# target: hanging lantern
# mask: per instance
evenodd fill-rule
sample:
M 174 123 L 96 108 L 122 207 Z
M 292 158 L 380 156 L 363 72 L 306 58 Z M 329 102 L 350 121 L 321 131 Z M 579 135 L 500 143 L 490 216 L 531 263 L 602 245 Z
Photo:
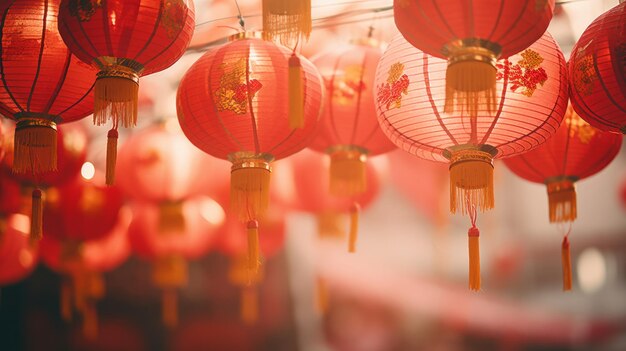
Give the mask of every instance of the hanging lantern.
M 484 211 L 494 207 L 493 180 L 493 159 L 511 156 L 525 152 L 544 142 L 555 133 L 564 115 L 567 104 L 567 86 L 565 60 L 556 42 L 547 32 L 541 39 L 519 54 L 497 62 L 497 109 L 492 113 L 486 112 L 473 116 L 463 112 L 445 112 L 445 72 L 447 63 L 414 48 L 400 36 L 393 41 L 379 63 L 376 80 L 376 99 L 381 127 L 388 137 L 400 148 L 419 157 L 450 164 L 450 212 L 455 213 L 458 209 L 463 213 L 470 213 L 475 221 L 474 209 Z M 472 231 L 470 242 L 477 243 L 477 229 Z M 478 261 L 469 266 L 477 269 Z M 477 250 L 478 244 L 472 244 Z
M 370 38 L 361 40 L 353 44 L 343 46 L 341 50 L 331 50 L 314 58 L 312 62 L 318 69 L 326 85 L 325 108 L 316 137 L 309 147 L 317 151 L 329 154 L 331 159 L 330 168 L 330 192 L 337 196 L 351 196 L 362 193 L 366 190 L 365 162 L 369 156 L 373 156 L 391 151 L 395 146 L 380 129 L 374 103 L 374 83 L 376 67 L 383 53 L 376 41 Z
M 577 202 L 574 182 L 591 176 L 605 168 L 616 156 L 620 149 L 622 142 L 622 135 L 602 131 L 591 126 L 578 116 L 570 106 L 562 124 L 555 135 L 539 147 L 529 152 L 515 157 L 509 158 L 504 161 L 508 168 L 520 177 L 533 182 L 545 184 L 547 188 L 549 207 L 549 216 L 550 222 L 563 222 L 574 221 L 577 217 Z M 564 234 L 562 250 L 564 281 L 564 290 L 571 290 L 572 285 L 569 247 L 568 230 Z
M 177 61 L 184 53 L 191 39 L 195 23 L 194 18 L 194 8 L 191 0 L 103 0 L 97 1 L 61 0 L 59 12 L 59 31 L 69 49 L 81 60 L 99 69 L 96 79 L 95 87 L 94 124 L 101 125 L 111 118 L 113 127 L 108 135 L 106 183 L 110 185 L 114 180 L 114 171 L 119 122 L 125 127 L 136 126 L 139 77 L 164 70 Z
M 24 192 L 28 191 L 32 193 L 31 211 L 22 211 L 31 216 L 31 238 L 37 240 L 41 238 L 42 232 L 42 224 L 44 193 L 48 187 L 61 186 L 75 179 L 79 173 L 86 159 L 87 147 L 88 142 L 86 132 L 79 124 L 71 123 L 58 126 L 56 142 L 58 170 L 39 174 L 25 173 L 15 173 L 11 171 L 13 163 L 13 146 L 11 143 L 6 147 L 8 152 L 1 165 L 0 170 L 10 178 L 18 182 Z M 11 131 L 8 132 L 9 140 L 13 140 L 10 136 Z
M 583 33 L 572 49 L 569 64 L 569 74 L 571 93 L 571 100 L 574 110 L 586 121 L 592 126 L 604 131 L 626 134 L 626 69 L 626 30 L 626 3 L 620 0 L 620 3 L 593 21 Z
M 0 287 L 4 285 L 13 284 L 25 278 L 36 268 L 38 260 L 38 250 L 36 244 L 34 247 L 29 241 L 28 236 L 30 223 L 27 216 L 20 214 L 12 214 L 6 217 L 6 225 L 4 232 L 0 233 Z
M 242 221 L 247 221 L 250 228 L 255 229 L 269 202 L 270 163 L 299 151 L 309 143 L 316 127 L 320 112 L 322 91 L 321 80 L 313 65 L 304 58 L 300 58 L 302 66 L 303 101 L 301 99 L 304 121 L 302 128 L 292 130 L 287 122 L 289 107 L 287 101 L 288 65 L 292 52 L 283 47 L 254 37 L 254 33 L 242 33 L 231 38 L 230 42 L 207 52 L 190 68 L 183 78 L 178 89 L 177 102 L 178 118 L 184 133 L 194 145 L 213 156 L 231 161 L 231 208 Z
M 0 114 L 17 122 L 14 137 L 14 160 L 12 166 L 14 173 L 30 173 L 36 175 L 57 170 L 57 125 L 81 119 L 93 112 L 92 76 L 96 71 L 72 55 L 63 42 L 57 28 L 59 0 L 20 1 L 10 0 L 0 5 L 1 21 L 0 35 L 2 39 L 2 47 L 0 58 L 2 84 L 0 86 Z
M 498 110 L 496 78 L 497 72 L 496 61 L 500 58 L 506 58 L 525 49 L 541 37 L 546 30 L 551 19 L 555 5 L 555 0 L 547 0 L 535 1 L 533 5 L 524 0 L 514 0 L 505 2 L 493 0 L 474 1 L 469 3 L 459 0 L 448 1 L 394 0 L 394 17 L 397 28 L 408 42 L 425 53 L 448 61 L 445 70 L 445 95 L 444 112 L 449 113 L 465 113 L 473 117 L 487 113 L 493 115 Z
M 164 324 L 169 327 L 175 327 L 178 322 L 178 304 L 177 290 L 187 285 L 188 279 L 188 265 L 187 260 L 196 259 L 204 255 L 215 243 L 215 232 L 217 228 L 224 220 L 224 213 L 221 207 L 214 201 L 206 197 L 196 197 L 182 203 L 181 210 L 186 226 L 180 230 L 163 232 L 159 230 L 160 220 L 160 211 L 159 207 L 149 203 L 135 204 L 133 211 L 133 220 L 129 229 L 129 238 L 133 251 L 140 257 L 151 261 L 153 266 L 152 279 L 155 285 L 162 289 L 162 316 Z
M 102 237 L 97 239 L 84 241 L 72 239 L 58 240 L 49 235 L 42 239 L 40 249 L 42 261 L 54 271 L 63 275 L 63 280 L 61 284 L 60 300 L 61 314 L 64 320 L 68 322 L 73 321 L 74 309 L 79 312 L 82 318 L 83 335 L 88 339 L 93 340 L 97 339 L 99 332 L 99 326 L 96 308 L 97 301 L 105 295 L 105 283 L 102 273 L 110 271 L 121 265 L 130 256 L 130 245 L 127 238 L 127 233 L 132 215 L 129 208 L 121 208 L 117 221 L 112 229 Z
M 182 132 L 176 121 L 172 120 L 154 124 L 131 135 L 121 147 L 118 160 L 118 173 L 124 175 L 118 178 L 119 187 L 134 201 L 141 202 L 150 202 L 159 206 L 159 224 L 158 228 L 160 232 L 171 230 L 177 231 L 184 230 L 185 225 L 182 209 L 183 202 L 191 197 L 200 194 L 211 194 L 221 187 L 229 185 L 227 176 L 215 170 L 226 169 L 226 162 L 207 155 L 192 145 Z

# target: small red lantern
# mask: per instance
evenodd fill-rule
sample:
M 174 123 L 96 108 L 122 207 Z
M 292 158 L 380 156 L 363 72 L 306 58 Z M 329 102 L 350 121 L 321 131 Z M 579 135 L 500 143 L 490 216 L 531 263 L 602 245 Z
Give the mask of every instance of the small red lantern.
M 493 159 L 507 157 L 528 151 L 544 142 L 556 132 L 567 107 L 567 92 L 566 63 L 557 44 L 547 32 L 542 38 L 520 54 L 498 61 L 496 75 L 498 108 L 492 111 L 482 110 L 475 114 L 462 111 L 452 112 L 445 109 L 445 74 L 447 62 L 430 56 L 413 47 L 400 36 L 394 39 L 381 59 L 377 71 L 377 104 L 381 128 L 399 148 L 420 157 L 442 162 L 450 162 L 450 210 L 453 214 L 459 209 L 464 213 L 470 213 L 472 221 L 470 233 L 470 288 L 479 289 L 480 283 L 478 255 L 478 230 L 475 226 L 476 210 L 488 210 L 494 207 L 493 180 Z
M 591 126 L 581 118 L 569 107 L 565 119 L 555 135 L 545 143 L 533 150 L 524 154 L 503 160 L 508 168 L 519 176 L 532 182 L 546 184 L 548 194 L 550 222 L 559 222 L 574 221 L 577 217 L 576 195 L 574 183 L 580 180 L 591 176 L 605 168 L 616 156 L 620 149 L 622 142 L 622 136 L 617 134 L 602 131 Z M 568 233 L 564 234 L 563 246 L 564 290 L 571 290 L 571 274 Z
M 618 5 L 603 14 L 592 22 L 573 47 L 569 63 L 569 72 L 571 99 L 574 110 L 586 121 L 592 126 L 604 131 L 626 134 L 626 79 L 626 36 L 624 30 L 626 26 L 626 3 L 621 1 Z
M 323 116 L 316 137 L 309 147 L 317 151 L 329 154 L 331 159 L 330 168 L 330 192 L 338 196 L 350 196 L 364 192 L 366 188 L 365 163 L 368 156 L 375 156 L 392 150 L 396 147 L 385 135 L 378 124 L 376 108 L 374 104 L 374 84 L 376 67 L 383 53 L 376 41 L 370 38 L 345 46 L 338 50 L 331 50 L 312 59 L 312 63 L 316 65 L 324 81 L 326 88 L 326 102 Z
M 37 247 L 30 244 L 28 237 L 30 223 L 27 216 L 20 214 L 12 214 L 7 217 L 6 226 L 0 234 L 0 286 L 12 284 L 25 278 L 33 271 L 37 264 L 38 260 L 38 252 Z
M 165 325 L 172 327 L 178 323 L 178 314 L 177 289 L 186 286 L 188 279 L 188 269 L 187 260 L 201 257 L 214 245 L 216 237 L 215 233 L 217 228 L 224 220 L 224 212 L 219 204 L 207 197 L 197 197 L 186 201 L 181 204 L 181 213 L 186 224 L 184 228 L 171 228 L 165 232 L 159 227 L 160 217 L 159 207 L 149 203 L 135 204 L 133 211 L 133 220 L 129 229 L 129 237 L 133 250 L 138 256 L 152 261 L 153 267 L 152 281 L 162 289 L 162 317 Z
M 464 111 L 470 115 L 475 116 L 479 113 L 498 111 L 496 79 L 497 73 L 496 61 L 500 58 L 507 58 L 525 49 L 540 38 L 547 28 L 552 17 L 555 6 L 555 0 L 528 1 L 522 0 L 499 1 L 493 0 L 477 0 L 469 2 L 460 0 L 432 1 L 427 0 L 394 0 L 394 17 L 397 28 L 408 42 L 428 55 L 448 59 L 445 77 L 446 86 L 444 110 L 448 113 L 460 113 Z
M 0 113 L 6 117 L 16 121 L 13 170 L 16 173 L 31 173 L 37 175 L 41 173 L 57 170 L 57 138 L 56 134 L 57 124 L 75 121 L 92 113 L 93 109 L 92 78 L 95 70 L 72 55 L 63 42 L 57 28 L 59 0 L 20 1 L 10 0 L 0 4 L 2 49 L 0 59 L 2 84 L 0 84 Z
M 96 1 L 72 0 L 61 0 L 59 12 L 59 30 L 70 51 L 84 62 L 92 65 L 99 70 L 95 85 L 94 123 L 101 126 L 110 118 L 113 122 L 113 128 L 109 133 L 109 143 L 107 149 L 107 184 L 113 183 L 118 124 L 120 120 L 124 127 L 135 126 L 137 117 L 138 83 L 139 77 L 164 70 L 177 61 L 184 53 L 191 39 L 195 23 L 193 3 L 189 0 L 100 0 Z

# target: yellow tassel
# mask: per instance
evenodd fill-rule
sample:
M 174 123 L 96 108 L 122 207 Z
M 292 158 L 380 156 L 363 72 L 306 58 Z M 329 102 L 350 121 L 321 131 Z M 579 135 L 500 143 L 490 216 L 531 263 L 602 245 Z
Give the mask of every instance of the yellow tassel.
M 90 299 L 98 300 L 104 297 L 105 293 L 105 283 L 103 278 L 101 274 L 95 271 L 91 271 L 86 273 L 86 292 Z
M 327 313 L 328 307 L 328 298 L 329 300 L 327 284 L 325 279 L 318 277 L 316 281 L 316 306 L 317 312 L 323 315 Z
M 179 288 L 187 285 L 188 281 L 188 268 L 187 261 L 182 256 L 176 255 L 161 256 L 155 261 L 153 263 L 152 280 L 158 287 L 165 288 Z
M 260 266 L 259 249 L 259 243 L 258 222 L 255 220 L 250 220 L 247 225 L 247 231 L 248 253 L 248 267 L 251 276 L 256 275 L 258 271 Z
M 117 129 L 110 129 L 107 135 L 107 141 L 106 164 L 106 168 L 105 181 L 106 185 L 113 185 L 115 180 L 115 170 L 117 155 L 117 147 L 118 139 L 119 135 Z
M 72 289 L 71 282 L 66 279 L 61 283 L 60 300 L 60 307 L 62 319 L 67 322 L 71 321 L 73 316 L 72 309 Z
M 118 127 L 119 121 L 125 127 L 135 126 L 137 122 L 138 100 L 138 78 L 136 73 L 129 69 L 118 65 L 117 67 L 98 73 L 94 89 L 94 111 L 93 120 L 96 125 L 102 125 L 112 118 L 114 127 Z
M 42 191 L 37 188 L 32 191 L 32 201 L 31 220 L 30 237 L 30 241 L 33 242 L 40 240 L 42 237 L 42 224 L 43 210 Z
M 231 189 L 230 193 L 231 207 L 232 211 L 243 221 L 250 221 L 261 217 L 267 209 L 269 204 L 270 168 L 267 162 L 256 160 L 251 160 L 248 162 L 241 160 L 233 164 L 231 171 Z
M 570 244 L 567 235 L 563 237 L 562 248 L 562 257 L 563 283 L 563 291 L 572 291 L 572 271 L 571 267 Z
M 289 67 L 288 74 L 288 86 L 289 120 L 289 125 L 291 129 L 302 128 L 304 127 L 304 89 L 302 75 L 302 69 L 300 60 L 294 52 L 289 59 L 288 63 Z
M 252 272 L 249 268 L 248 252 L 231 258 L 229 268 L 228 275 L 228 279 L 231 284 L 238 286 L 248 286 L 258 284 L 263 280 L 263 271 L 262 266 L 259 266 L 256 272 Z
M 300 36 L 304 36 L 307 41 L 312 30 L 311 7 L 311 0 L 262 0 L 263 10 L 263 32 L 266 39 L 273 40 L 277 37 L 281 43 L 286 46 L 291 47 L 299 40 Z
M 169 234 L 184 234 L 186 228 L 185 223 L 185 217 L 183 213 L 183 201 L 168 201 L 159 203 L 159 211 L 158 230 L 160 234 L 168 235 Z
M 569 179 L 561 179 L 559 180 L 551 181 L 547 182 L 547 187 L 549 206 L 549 216 L 550 222 L 559 222 L 574 221 L 577 217 L 577 200 L 574 182 Z
M 357 195 L 365 192 L 367 184 L 366 179 L 366 170 L 367 150 L 355 147 L 347 146 L 349 147 L 339 147 L 330 151 L 331 162 L 330 163 L 330 193 L 336 196 L 342 196 L 347 197 Z
M 493 169 L 492 157 L 490 153 L 476 150 L 462 150 L 452 152 L 450 168 L 450 212 L 455 213 L 459 208 L 464 215 L 468 212 L 468 205 L 474 206 L 481 211 L 492 209 L 494 206 Z
M 348 251 L 353 254 L 356 250 L 356 243 L 358 235 L 358 226 L 360 207 L 357 203 L 354 203 L 350 211 L 350 217 L 349 240 L 349 244 Z
M 44 119 L 25 118 L 18 120 L 15 131 L 14 138 L 14 150 L 13 173 L 27 173 L 38 174 L 57 170 L 57 132 L 55 123 Z
M 83 311 L 83 334 L 85 338 L 92 341 L 97 340 L 98 336 L 98 331 L 99 331 L 97 311 L 94 303 L 93 302 L 86 304 L 85 308 Z
M 339 214 L 332 211 L 328 211 L 320 213 L 316 214 L 317 223 L 317 227 L 318 237 L 323 238 L 344 238 L 346 234 L 345 227 L 344 223 L 342 223 L 344 219 L 342 215 Z
M 496 78 L 495 55 L 487 50 L 477 47 L 473 48 L 469 47 L 464 49 L 459 50 L 450 57 L 446 73 L 446 95 L 445 99 L 444 112 L 449 113 L 455 112 L 468 115 L 472 117 L 477 117 L 479 111 L 488 111 L 490 114 L 496 110 Z
M 85 275 L 84 272 L 79 272 L 73 275 L 73 297 L 74 306 L 79 313 L 83 313 L 87 307 L 87 296 Z
M 164 325 L 170 328 L 176 327 L 178 324 L 178 295 L 176 289 L 173 288 L 163 289 L 162 296 L 162 320 Z
M 242 320 L 247 324 L 253 324 L 257 322 L 259 314 L 259 307 L 257 287 L 254 285 L 248 286 L 241 289 L 241 294 L 240 311 Z
M 479 231 L 477 227 L 473 227 L 468 230 L 469 262 L 469 289 L 475 291 L 480 290 L 481 286 L 480 263 L 479 238 Z

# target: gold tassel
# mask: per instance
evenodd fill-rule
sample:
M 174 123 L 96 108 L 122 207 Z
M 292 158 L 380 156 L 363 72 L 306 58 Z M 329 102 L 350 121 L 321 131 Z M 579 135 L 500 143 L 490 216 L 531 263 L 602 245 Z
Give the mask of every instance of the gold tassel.
M 167 201 L 159 203 L 159 209 L 158 232 L 161 234 L 183 234 L 186 228 L 185 221 L 185 217 L 183 213 L 183 201 Z
M 493 170 L 492 155 L 487 152 L 476 150 L 460 150 L 452 153 L 450 158 L 451 162 L 449 169 L 450 171 L 450 212 L 455 213 L 459 208 L 464 215 L 469 211 L 468 205 L 475 206 L 481 211 L 492 209 L 494 205 Z
M 259 314 L 259 307 L 257 287 L 254 285 L 249 286 L 241 288 L 241 294 L 240 311 L 242 320 L 247 324 L 253 324 L 257 322 Z
M 316 214 L 317 222 L 317 229 L 318 237 L 323 238 L 344 238 L 346 234 L 345 227 L 343 222 L 344 218 L 339 214 L 332 211 L 328 211 L 320 213 Z
M 187 285 L 188 281 L 188 268 L 187 261 L 182 256 L 176 255 L 168 255 L 157 258 L 157 260 L 153 262 L 152 281 L 159 287 L 164 288 L 178 288 Z
M 61 284 L 60 297 L 60 307 L 62 319 L 67 322 L 71 321 L 73 316 L 72 309 L 72 288 L 71 283 L 68 279 L 64 279 Z
M 235 160 L 231 169 L 231 186 L 230 190 L 231 210 L 243 221 L 248 221 L 260 218 L 264 214 L 268 207 L 269 203 L 270 170 L 269 163 L 259 159 L 246 159 L 244 160 Z
M 251 277 L 257 274 L 260 266 L 259 249 L 259 243 L 258 222 L 255 220 L 250 220 L 247 225 L 247 231 L 248 253 L 248 269 Z
M 549 206 L 549 216 L 550 222 L 559 222 L 574 221 L 577 217 L 577 200 L 574 182 L 571 180 L 566 178 L 547 182 L 547 187 Z
M 105 181 L 106 185 L 113 185 L 115 180 L 115 171 L 117 155 L 117 149 L 118 139 L 119 135 L 117 130 L 114 128 L 108 131 L 107 138 L 106 166 Z
M 331 159 L 330 166 L 330 193 L 336 196 L 341 196 L 348 197 L 364 193 L 367 185 L 366 178 L 366 170 L 367 150 L 351 146 L 342 146 L 329 151 Z
M 113 124 L 116 129 L 120 122 L 125 128 L 135 126 L 137 122 L 138 100 L 138 75 L 133 69 L 119 65 L 114 65 L 98 73 L 94 89 L 94 114 L 93 116 L 94 124 L 99 125 L 105 124 L 109 118 L 113 120 Z
M 562 246 L 562 257 L 563 283 L 563 291 L 572 291 L 572 271 L 571 266 L 570 245 L 568 235 L 563 237 Z
M 479 291 L 481 287 L 480 262 L 479 239 L 479 231 L 477 227 L 474 226 L 469 229 L 468 234 L 469 258 L 469 289 L 475 291 Z
M 349 244 L 348 251 L 353 254 L 356 250 L 356 244 L 358 233 L 358 226 L 360 207 L 358 203 L 354 203 L 350 210 L 350 217 L 349 240 Z
M 86 272 L 86 292 L 88 297 L 94 300 L 98 300 L 104 297 L 105 293 L 105 283 L 102 275 L 98 272 L 92 271 L 88 271 L 90 272 Z
M 165 326 L 172 328 L 178 326 L 178 295 L 176 289 L 172 288 L 168 288 L 163 290 L 162 295 L 162 320 Z
M 42 225 L 43 209 L 42 192 L 39 188 L 35 188 L 32 192 L 32 201 L 31 220 L 30 237 L 30 241 L 33 242 L 39 241 L 42 237 Z
M 300 36 L 304 36 L 307 41 L 312 30 L 311 7 L 311 0 L 262 0 L 263 10 L 263 30 L 264 38 L 270 40 L 278 38 L 281 43 L 286 46 L 291 47 L 299 40 Z
M 288 86 L 289 120 L 289 125 L 291 129 L 302 128 L 304 127 L 304 89 L 302 75 L 302 66 L 299 57 L 293 52 L 288 62 L 289 67 L 288 74 Z
M 33 118 L 24 118 L 18 120 L 15 131 L 14 138 L 14 150 L 13 173 L 27 173 L 38 174 L 57 170 L 57 132 L 55 123 L 45 119 Z
M 91 303 L 87 303 L 83 311 L 83 334 L 85 338 L 92 341 L 97 340 L 98 336 L 98 331 L 99 331 L 97 311 L 94 302 L 89 302 Z
M 468 47 L 459 49 L 450 56 L 446 73 L 446 93 L 444 109 L 445 113 L 456 113 L 466 114 L 472 117 L 476 117 L 479 110 L 486 111 L 490 114 L 496 110 L 496 79 L 495 54 L 487 49 L 476 47 Z
M 328 307 L 328 301 L 329 297 L 328 294 L 328 290 L 326 280 L 318 276 L 316 280 L 316 308 L 318 313 L 322 315 L 326 314 Z

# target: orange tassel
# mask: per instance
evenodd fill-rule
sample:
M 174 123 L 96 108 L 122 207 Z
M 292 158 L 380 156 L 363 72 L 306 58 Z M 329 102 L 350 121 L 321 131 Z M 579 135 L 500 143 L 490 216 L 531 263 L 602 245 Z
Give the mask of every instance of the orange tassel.
M 263 31 L 264 38 L 271 40 L 278 38 L 281 44 L 290 47 L 299 41 L 300 35 L 308 39 L 312 29 L 311 4 L 311 0 L 262 0 Z
M 248 269 L 251 277 L 257 274 L 259 269 L 260 264 L 259 253 L 259 244 L 258 221 L 254 220 L 250 220 L 247 225 L 248 254 Z
M 254 324 L 258 319 L 259 312 L 258 293 L 255 285 L 242 288 L 241 293 L 241 300 L 240 311 L 242 320 L 247 324 Z
M 164 325 L 171 328 L 178 326 L 178 298 L 176 289 L 164 289 L 162 293 L 162 317 Z
M 469 229 L 468 233 L 469 249 L 469 289 L 476 291 L 480 290 L 481 286 L 480 265 L 479 240 L 479 231 L 477 227 L 474 226 Z
M 231 159 L 232 164 L 231 171 L 230 198 L 231 210 L 243 221 L 253 220 L 262 217 L 269 205 L 269 188 L 270 184 L 271 168 L 269 162 L 272 160 L 264 159 L 265 155 L 258 157 L 254 155 L 249 156 L 247 155 L 233 155 Z
M 94 303 L 87 303 L 83 311 L 83 334 L 85 338 L 92 341 L 97 340 L 99 331 L 97 311 Z
M 349 246 L 348 251 L 353 254 L 356 250 L 356 243 L 358 235 L 358 226 L 360 207 L 358 203 L 354 203 L 351 208 L 350 213 L 350 217 L 349 240 Z
M 562 253 L 561 251 L 562 256 L 563 282 L 563 291 L 572 291 L 572 271 L 571 266 L 570 245 L 569 240 L 567 235 L 563 237 L 562 246 Z
M 330 193 L 336 196 L 341 196 L 348 197 L 364 193 L 367 187 L 366 170 L 367 150 L 358 147 L 348 146 L 338 146 L 328 151 L 331 157 L 330 170 L 330 180 L 329 185 Z
M 178 235 L 183 234 L 185 230 L 185 217 L 183 211 L 183 205 L 182 201 L 167 201 L 159 203 L 159 209 L 158 232 L 161 234 L 167 235 L 171 234 Z
M 316 306 L 318 313 L 323 315 L 327 312 L 328 308 L 328 290 L 326 280 L 321 277 L 318 277 L 316 283 Z
M 491 210 L 494 206 L 493 165 L 493 154 L 490 152 L 479 150 L 475 148 L 469 148 L 453 151 L 450 155 L 450 212 L 455 214 L 458 209 L 464 214 L 470 211 L 470 207 L 474 206 L 481 211 Z
M 139 71 L 144 68 L 128 59 L 123 65 L 118 62 L 109 62 L 110 65 L 97 74 L 94 90 L 94 112 L 93 116 L 94 124 L 101 125 L 105 123 L 109 119 L 113 119 L 113 125 L 116 126 L 121 123 L 124 127 L 131 127 L 136 125 L 137 121 L 138 105 Z
M 561 179 L 551 180 L 546 183 L 549 203 L 549 214 L 550 222 L 561 222 L 574 221 L 577 217 L 577 200 L 574 182 L 570 179 L 562 178 Z
M 29 173 L 38 174 L 57 170 L 57 131 L 55 123 L 43 118 L 29 118 L 25 117 L 19 119 L 16 126 L 14 138 L 14 150 L 13 173 Z
M 300 60 L 294 52 L 289 59 L 288 63 L 289 67 L 288 74 L 288 87 L 289 117 L 289 125 L 291 129 L 304 128 L 304 90 L 302 78 L 302 69 Z
M 106 165 L 106 170 L 105 181 L 107 185 L 113 185 L 115 180 L 115 170 L 117 155 L 117 147 L 118 139 L 119 135 L 117 129 L 110 129 L 107 135 L 107 142 Z
M 72 289 L 71 282 L 66 279 L 61 283 L 60 300 L 60 305 L 61 315 L 64 321 L 69 322 L 72 320 Z
M 42 237 L 42 225 L 43 209 L 42 192 L 38 187 L 32 191 L 32 204 L 31 219 L 30 238 L 31 242 L 39 241 Z

